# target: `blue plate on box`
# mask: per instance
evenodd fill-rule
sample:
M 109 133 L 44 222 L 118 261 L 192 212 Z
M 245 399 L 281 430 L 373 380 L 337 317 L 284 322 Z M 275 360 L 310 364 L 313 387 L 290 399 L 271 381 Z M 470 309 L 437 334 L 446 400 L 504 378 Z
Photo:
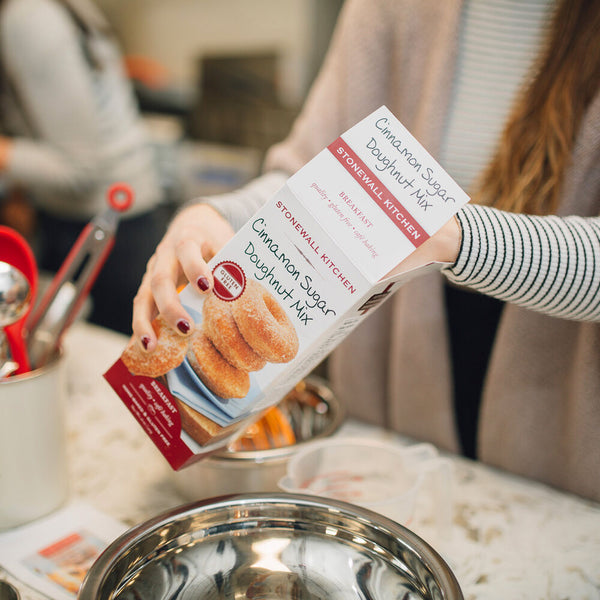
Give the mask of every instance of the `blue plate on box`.
M 226 399 L 216 395 L 210 390 L 206 386 L 196 374 L 186 358 L 181 365 L 167 374 L 167 378 L 170 391 L 182 401 L 191 407 L 214 421 L 219 425 L 224 426 L 246 417 L 251 411 L 259 396 L 260 389 L 254 377 L 250 374 L 250 391 L 247 397 Z
M 225 426 L 233 422 L 232 418 L 216 406 L 214 402 L 207 398 L 190 375 L 187 369 L 182 365 L 167 374 L 167 379 L 170 392 L 180 400 L 212 420 L 220 426 Z

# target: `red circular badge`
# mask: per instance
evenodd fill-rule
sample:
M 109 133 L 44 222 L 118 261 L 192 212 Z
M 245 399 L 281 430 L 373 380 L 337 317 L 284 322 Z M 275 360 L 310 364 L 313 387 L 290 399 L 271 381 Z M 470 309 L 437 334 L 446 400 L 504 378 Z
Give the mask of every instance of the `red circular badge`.
M 214 286 L 214 293 L 221 299 L 225 301 L 232 301 L 237 299 L 244 291 L 246 283 L 245 275 L 241 267 L 235 263 L 230 261 L 223 261 L 216 266 L 213 270 Z

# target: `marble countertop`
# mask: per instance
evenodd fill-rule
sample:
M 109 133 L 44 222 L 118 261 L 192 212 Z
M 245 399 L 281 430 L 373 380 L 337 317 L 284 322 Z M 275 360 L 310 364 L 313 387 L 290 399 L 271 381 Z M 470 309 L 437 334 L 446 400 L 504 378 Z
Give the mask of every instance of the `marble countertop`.
M 458 457 L 451 457 L 454 479 L 451 536 L 437 540 L 432 511 L 419 505 L 410 527 L 440 551 L 455 573 L 466 600 L 600 599 L 600 505 L 552 489 L 541 484 L 510 475 Z M 176 488 L 170 467 L 101 376 L 118 357 L 127 339 L 122 335 L 78 322 L 68 332 L 65 342 L 68 389 L 67 414 L 70 495 L 131 526 L 187 501 Z M 410 442 L 392 434 L 354 422 L 347 422 L 340 433 Z M 38 600 L 41 595 L 22 588 L 22 600 Z

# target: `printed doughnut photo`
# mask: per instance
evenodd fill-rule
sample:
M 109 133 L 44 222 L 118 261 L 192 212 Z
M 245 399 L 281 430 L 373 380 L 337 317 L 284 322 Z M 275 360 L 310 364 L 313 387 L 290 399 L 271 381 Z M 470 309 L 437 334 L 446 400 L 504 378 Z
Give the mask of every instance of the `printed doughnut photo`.
M 184 337 L 169 327 L 162 317 L 158 316 L 152 324 L 158 340 L 156 351 L 145 354 L 132 338 L 121 355 L 122 362 L 132 375 L 155 378 L 164 383 L 176 400 L 184 433 L 201 446 L 217 441 L 233 432 L 236 424 L 250 414 L 260 392 L 260 387 L 253 374 L 271 363 L 287 363 L 297 355 L 299 346 L 298 336 L 290 320 L 272 295 L 256 281 L 248 280 L 241 296 L 234 301 L 223 301 L 213 293 L 203 302 L 201 313 L 185 305 L 197 325 L 192 336 Z
M 151 323 L 157 337 L 157 349 L 150 354 L 144 352 L 132 337 L 121 356 L 122 361 L 132 375 L 142 375 L 155 378 L 161 377 L 182 363 L 188 351 L 188 340 L 169 327 L 160 315 Z
M 242 336 L 251 348 L 266 361 L 276 363 L 286 363 L 290 361 L 296 356 L 299 346 L 298 336 L 291 322 L 282 308 L 271 294 L 255 280 L 248 280 L 243 294 L 236 300 L 232 302 L 232 312 L 233 318 Z
M 214 294 L 206 297 L 200 315 L 186 305 L 196 324 L 196 329 L 190 337 L 184 358 L 178 366 L 167 373 L 168 388 L 178 401 L 183 428 L 192 439 L 202 446 L 231 434 L 235 424 L 250 414 L 260 393 L 260 388 L 254 374 L 270 363 L 280 364 L 290 362 L 298 354 L 299 342 L 294 326 L 274 297 L 256 281 L 248 280 L 241 296 L 233 301 L 222 300 Z

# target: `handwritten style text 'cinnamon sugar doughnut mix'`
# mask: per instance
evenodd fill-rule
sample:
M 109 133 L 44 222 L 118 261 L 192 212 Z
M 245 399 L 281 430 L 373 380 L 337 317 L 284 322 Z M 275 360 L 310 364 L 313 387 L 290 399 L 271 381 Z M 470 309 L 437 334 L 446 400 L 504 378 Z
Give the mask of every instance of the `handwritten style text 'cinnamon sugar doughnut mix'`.
M 279 402 L 290 389 L 316 366 L 359 322 L 408 279 L 441 265 L 433 264 L 399 275 L 397 265 L 453 216 L 469 198 L 386 108 L 381 107 L 335 140 L 295 174 L 210 262 L 215 281 L 214 290 L 207 296 L 200 294 L 189 284 L 179 296 L 196 323 L 193 335 L 184 337 L 164 329 L 166 324 L 159 316 L 154 324 L 160 347 L 149 356 L 130 344 L 104 376 L 171 465 L 175 471 L 232 442 L 267 408 Z

